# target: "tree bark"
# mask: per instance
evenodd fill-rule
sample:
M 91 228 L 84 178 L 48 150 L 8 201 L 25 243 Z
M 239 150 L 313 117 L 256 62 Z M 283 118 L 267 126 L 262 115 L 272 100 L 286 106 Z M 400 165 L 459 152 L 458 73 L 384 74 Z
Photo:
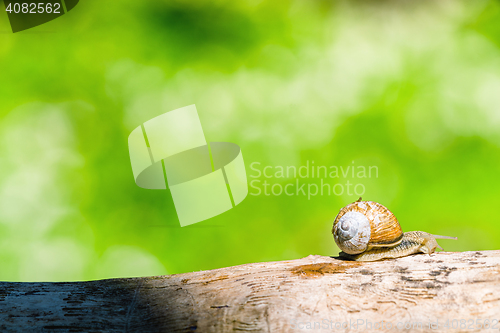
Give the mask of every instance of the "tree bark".
M 165 276 L 117 279 L 83 282 L 43 283 L 0 282 L 0 332 L 226 332 L 239 331 L 268 332 L 334 332 L 342 331 L 437 332 L 450 330 L 454 332 L 500 331 L 500 251 L 454 253 L 444 252 L 428 255 L 415 255 L 398 259 L 363 263 L 312 255 L 302 259 L 277 262 L 255 263 L 213 270 Z

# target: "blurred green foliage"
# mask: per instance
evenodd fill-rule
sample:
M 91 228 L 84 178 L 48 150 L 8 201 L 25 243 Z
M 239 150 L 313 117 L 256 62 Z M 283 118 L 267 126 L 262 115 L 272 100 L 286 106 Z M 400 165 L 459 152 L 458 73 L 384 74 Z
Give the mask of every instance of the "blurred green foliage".
M 276 1 L 256 0 L 234 1 L 159 1 L 154 3 L 126 0 L 117 2 L 82 1 L 74 10 L 53 22 L 12 35 L 5 15 L 0 15 L 0 281 L 54 281 L 178 273 L 262 261 L 292 259 L 314 254 L 335 255 L 339 252 L 330 233 L 332 221 L 340 208 L 358 198 L 354 195 L 282 196 L 249 195 L 238 207 L 209 220 L 180 229 L 171 197 L 164 191 L 143 190 L 134 184 L 126 140 L 131 130 L 152 117 L 185 105 L 196 104 L 207 140 L 236 142 L 242 149 L 250 182 L 255 173 L 249 166 L 254 162 L 272 166 L 299 166 L 312 163 L 329 166 L 378 166 L 379 176 L 365 179 L 325 179 L 332 184 L 348 180 L 365 185 L 364 199 L 383 203 L 396 214 L 404 231 L 417 230 L 459 237 L 458 241 L 441 241 L 441 246 L 450 251 L 499 249 L 497 206 L 500 171 L 500 1 L 406 1 Z M 261 181 L 285 184 L 296 180 L 259 177 Z M 320 179 L 304 179 L 305 183 L 319 183 Z

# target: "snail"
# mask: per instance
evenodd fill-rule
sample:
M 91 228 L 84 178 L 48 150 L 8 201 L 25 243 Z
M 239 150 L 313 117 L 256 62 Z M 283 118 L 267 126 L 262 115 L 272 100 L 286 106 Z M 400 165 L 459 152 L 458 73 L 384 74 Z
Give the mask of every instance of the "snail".
M 374 261 L 391 258 L 396 258 L 418 253 L 430 254 L 435 252 L 436 248 L 443 250 L 438 244 L 436 239 L 458 239 L 454 237 L 435 235 L 420 231 L 403 232 L 396 218 L 392 212 L 381 204 L 371 201 L 362 201 L 360 197 L 357 201 L 342 208 L 334 220 L 332 231 L 336 243 L 341 250 L 340 256 L 349 259 L 357 261 Z

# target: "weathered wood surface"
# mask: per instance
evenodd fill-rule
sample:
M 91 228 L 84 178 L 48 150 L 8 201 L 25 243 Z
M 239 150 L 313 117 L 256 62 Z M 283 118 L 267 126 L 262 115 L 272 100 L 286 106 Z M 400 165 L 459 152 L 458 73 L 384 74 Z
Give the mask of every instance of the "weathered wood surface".
M 278 262 L 256 263 L 213 270 L 166 276 L 65 283 L 0 283 L 0 332 L 226 332 L 235 331 L 272 332 L 390 331 L 429 332 L 450 331 L 455 332 L 500 331 L 500 250 L 483 252 L 439 253 L 431 255 L 418 255 L 386 261 L 362 263 L 345 261 L 330 257 L 310 256 L 302 259 Z M 489 328 L 485 329 L 485 323 L 489 323 Z M 444 326 L 448 320 L 449 328 Z

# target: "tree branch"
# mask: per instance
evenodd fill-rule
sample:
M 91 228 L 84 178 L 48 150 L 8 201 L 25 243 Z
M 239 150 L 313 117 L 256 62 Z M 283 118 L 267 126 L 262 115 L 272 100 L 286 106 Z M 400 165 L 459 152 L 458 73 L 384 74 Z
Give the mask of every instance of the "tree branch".
M 213 332 L 247 331 L 270 332 L 329 331 L 388 331 L 399 332 L 405 329 L 412 332 L 445 331 L 452 329 L 469 332 L 485 330 L 486 319 L 490 329 L 498 331 L 500 315 L 500 251 L 453 253 L 442 252 L 430 255 L 416 255 L 387 261 L 359 263 L 321 256 L 309 256 L 302 259 L 278 262 L 256 263 L 213 270 L 165 276 L 64 283 L 0 283 L 0 331 L 15 332 Z

